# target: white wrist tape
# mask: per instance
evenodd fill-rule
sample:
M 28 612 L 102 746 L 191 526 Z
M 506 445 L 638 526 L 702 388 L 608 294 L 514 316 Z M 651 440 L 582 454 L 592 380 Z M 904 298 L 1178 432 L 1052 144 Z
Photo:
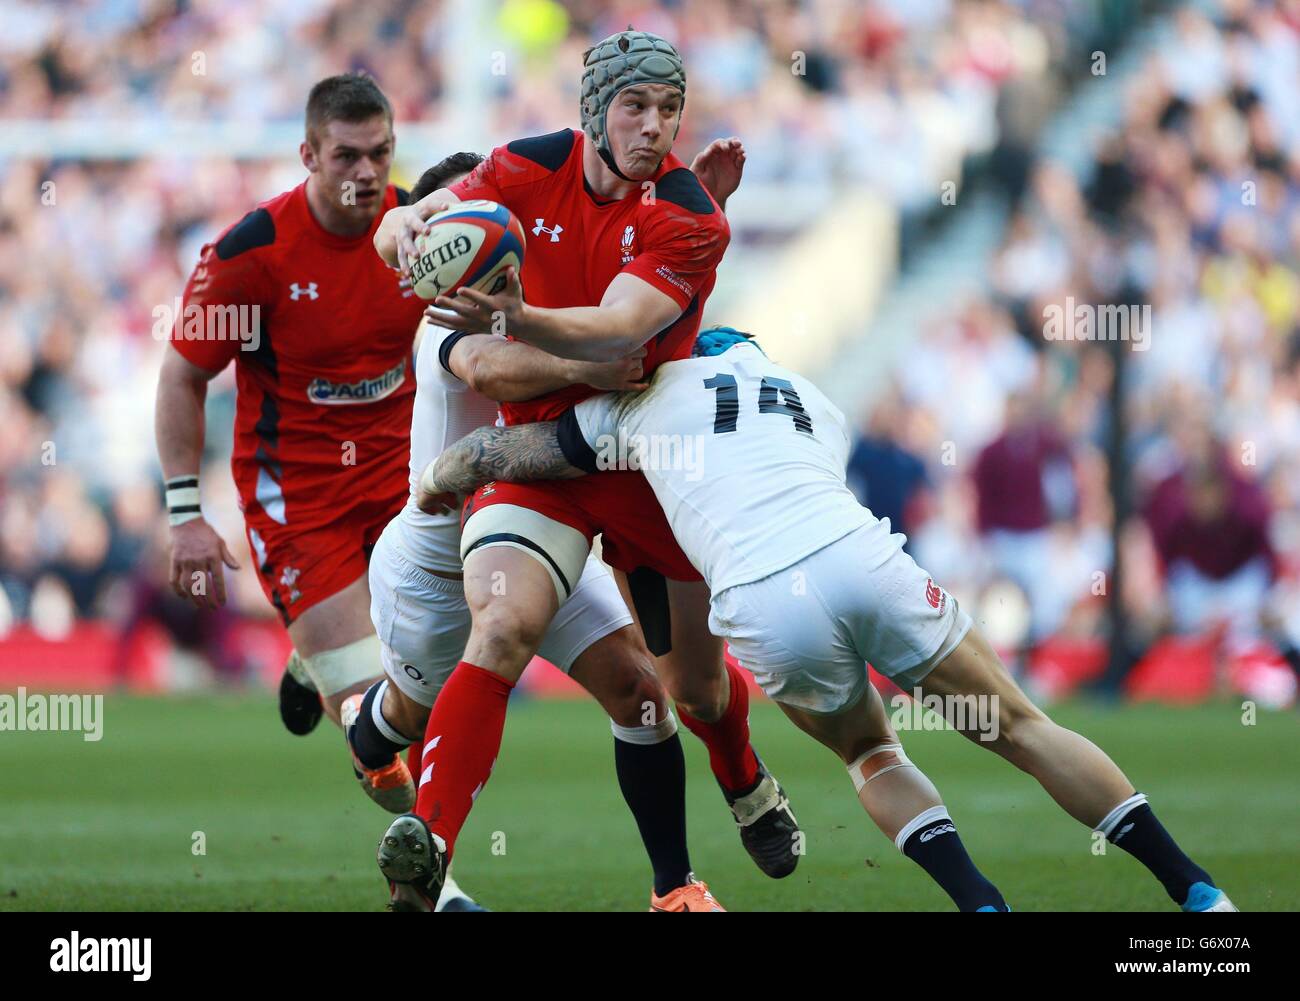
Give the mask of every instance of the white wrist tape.
M 166 506 L 170 525 L 175 526 L 201 517 L 198 473 L 169 478 L 166 482 Z

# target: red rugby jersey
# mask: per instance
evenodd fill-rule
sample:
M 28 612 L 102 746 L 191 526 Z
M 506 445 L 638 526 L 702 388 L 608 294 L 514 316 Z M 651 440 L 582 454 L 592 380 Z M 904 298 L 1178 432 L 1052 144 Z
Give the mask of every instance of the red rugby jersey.
M 622 200 L 606 201 L 594 196 L 583 175 L 583 132 L 567 129 L 547 135 L 518 140 L 497 148 L 469 176 L 450 189 L 463 199 L 487 198 L 505 205 L 522 221 L 526 236 L 526 255 L 521 277 L 526 302 L 544 308 L 598 306 L 609 284 L 620 271 L 633 274 L 676 300 L 684 310 L 679 318 L 647 341 L 646 374 L 665 361 L 689 356 L 730 235 L 725 215 L 695 175 L 672 153 L 653 177 L 653 199 L 639 186 Z M 597 390 L 577 384 L 524 403 L 502 404 L 502 415 L 511 424 L 553 419 Z
M 185 289 L 183 310 L 172 333 L 172 344 L 193 364 L 215 372 L 236 361 L 237 399 L 232 469 L 244 511 L 261 510 L 274 521 L 289 525 L 328 522 L 355 500 L 391 495 L 397 501 L 407 494 L 410 426 L 415 385 L 411 363 L 413 336 L 425 305 L 376 254 L 371 241 L 384 212 L 406 201 L 406 193 L 390 184 L 370 232 L 351 239 L 326 232 L 309 210 L 305 183 L 264 203 L 205 246 Z M 234 306 L 258 307 L 255 335 L 242 341 L 233 336 L 218 337 L 210 319 L 199 325 L 196 309 Z

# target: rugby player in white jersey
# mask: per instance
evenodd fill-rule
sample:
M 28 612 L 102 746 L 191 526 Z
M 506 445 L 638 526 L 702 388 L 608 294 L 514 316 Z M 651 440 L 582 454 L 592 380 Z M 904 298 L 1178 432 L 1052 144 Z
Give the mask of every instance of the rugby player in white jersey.
M 523 401 L 576 382 L 606 389 L 640 388 L 642 351 L 616 362 L 578 362 L 561 359 L 528 345 L 488 335 L 464 335 L 425 323 L 421 324 L 411 436 L 411 500 L 380 536 L 370 562 L 371 609 L 386 677 L 344 706 L 346 732 L 360 771 L 389 760 L 423 738 L 428 715 L 441 688 L 461 658 L 471 631 L 471 614 L 464 596 L 460 520 L 455 512 L 426 514 L 415 505 L 415 492 L 421 472 L 447 447 L 469 432 L 498 421 L 498 401 Z M 582 576 L 552 622 L 538 653 L 582 684 L 609 714 L 614 735 L 616 772 L 623 795 L 634 816 L 654 872 L 652 909 L 663 911 L 720 911 L 722 907 L 691 871 L 686 841 L 684 760 L 674 718 L 644 642 L 613 578 L 598 559 L 589 556 Z M 453 182 L 473 169 L 483 157 L 460 152 L 427 171 L 413 190 L 414 199 Z M 430 910 L 437 903 L 413 884 L 390 883 L 393 910 Z M 412 759 L 412 773 L 425 779 L 426 764 Z
M 943 697 L 946 707 L 973 696 L 995 707 L 996 728 L 982 725 L 979 714 L 950 713 L 949 722 L 1037 779 L 1061 808 L 1146 864 L 1177 905 L 1188 911 L 1236 910 L 1221 889 L 1181 851 L 1123 772 L 1091 741 L 1054 723 L 1023 694 L 965 612 L 903 550 L 904 538 L 858 503 L 843 481 L 850 442 L 843 416 L 809 381 L 771 362 L 749 337 L 724 327 L 701 332 L 696 358 L 662 364 L 647 392 L 593 396 L 553 422 L 479 430 L 445 452 L 422 476 L 419 502 L 430 510 L 486 482 L 577 477 L 610 468 L 642 468 L 683 550 L 711 587 L 711 627 L 795 724 L 838 754 L 849 770 L 861 804 L 885 833 L 944 888 L 961 910 L 1005 910 L 1003 899 L 971 862 L 933 785 L 904 754 L 866 671 L 864 661 L 907 691 Z

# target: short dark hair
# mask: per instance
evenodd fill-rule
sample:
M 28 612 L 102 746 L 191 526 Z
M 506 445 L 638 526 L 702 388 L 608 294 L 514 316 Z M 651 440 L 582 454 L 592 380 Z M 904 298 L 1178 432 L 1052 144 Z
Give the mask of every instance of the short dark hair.
M 445 186 L 450 178 L 471 172 L 485 159 L 482 155 L 472 152 L 457 152 L 447 157 L 424 172 L 410 192 L 410 203 L 417 202 L 433 191 Z
M 305 120 L 307 139 L 314 146 L 318 144 L 320 131 L 329 121 L 339 120 L 351 123 L 363 122 L 378 115 L 383 115 L 391 127 L 393 120 L 392 106 L 372 78 L 360 73 L 346 73 L 326 78 L 316 83 L 311 90 L 307 102 Z

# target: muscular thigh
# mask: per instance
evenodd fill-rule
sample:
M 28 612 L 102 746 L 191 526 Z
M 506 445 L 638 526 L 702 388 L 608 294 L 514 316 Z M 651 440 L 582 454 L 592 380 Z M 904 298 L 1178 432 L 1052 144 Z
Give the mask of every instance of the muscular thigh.
M 589 556 L 573 593 L 560 605 L 549 626 L 538 651 L 540 656 L 568 674 L 584 652 L 606 637 L 632 624 L 633 619 L 613 577 L 603 564 L 593 556 Z
M 300 656 L 309 657 L 321 652 L 339 648 L 363 638 L 373 632 L 370 615 L 370 594 L 365 573 L 350 583 L 305 610 L 289 625 L 288 631 Z
M 559 604 L 551 575 L 539 562 L 517 549 L 508 547 L 490 547 L 473 550 L 465 560 L 465 595 L 472 614 L 471 631 L 464 658 L 468 662 L 493 671 L 513 682 L 517 680 L 538 648 Z
M 1004 727 L 1015 719 L 1046 718 L 1018 686 L 987 641 L 978 630 L 972 628 L 953 651 L 932 669 L 918 686 L 924 695 L 937 695 L 943 697 L 971 696 L 995 701 L 993 708 Z M 975 714 L 975 721 L 986 715 L 981 712 Z M 971 736 L 972 726 L 965 728 Z

